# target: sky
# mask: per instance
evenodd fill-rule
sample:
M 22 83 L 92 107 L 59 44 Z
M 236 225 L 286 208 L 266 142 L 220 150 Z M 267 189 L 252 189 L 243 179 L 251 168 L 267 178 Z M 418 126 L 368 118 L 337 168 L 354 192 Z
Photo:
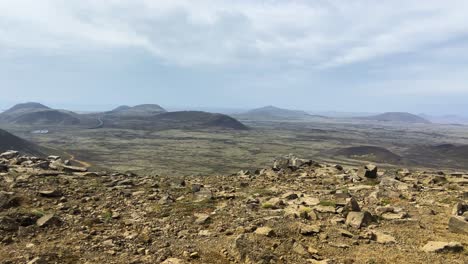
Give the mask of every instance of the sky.
M 101 110 L 124 104 L 156 103 L 168 108 L 198 108 L 203 107 L 241 109 L 269 105 L 313 111 L 370 112 L 405 111 L 416 113 L 468 115 L 468 1 L 464 0 L 288 0 L 58 0 L 0 0 L 0 110 L 20 102 L 37 101 L 56 107 L 78 110 Z

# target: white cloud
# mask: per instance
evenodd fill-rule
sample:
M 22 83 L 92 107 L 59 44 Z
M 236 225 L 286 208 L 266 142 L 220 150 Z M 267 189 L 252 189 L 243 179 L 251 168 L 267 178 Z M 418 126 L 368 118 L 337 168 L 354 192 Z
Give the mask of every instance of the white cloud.
M 368 61 L 405 52 L 417 52 L 468 33 L 468 17 L 465 12 L 468 8 L 468 2 L 462 0 L 442 1 L 397 0 L 377 1 L 363 0 L 351 1 L 345 0 L 311 1 L 305 0 L 285 1 L 265 0 L 261 1 L 245 0 L 236 1 L 222 0 L 112 0 L 104 1 L 82 0 L 1 0 L 0 5 L 0 48 L 5 51 L 21 53 L 25 48 L 46 52 L 80 53 L 90 49 L 109 49 L 130 48 L 144 50 L 167 62 L 186 66 L 276 63 L 281 64 L 313 65 L 318 68 L 328 68 Z

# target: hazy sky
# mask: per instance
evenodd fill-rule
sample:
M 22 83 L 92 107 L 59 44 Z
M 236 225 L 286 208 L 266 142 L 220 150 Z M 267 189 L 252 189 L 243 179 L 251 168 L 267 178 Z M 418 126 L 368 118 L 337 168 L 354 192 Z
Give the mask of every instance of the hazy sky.
M 468 0 L 368 0 L 150 0 L 0 0 L 0 107 L 23 101 L 39 101 L 55 106 L 75 108 L 98 108 L 123 104 L 156 103 L 167 106 L 246 108 L 272 104 L 284 107 L 320 111 L 330 110 L 379 112 L 388 111 L 404 111 L 434 113 L 468 113 Z

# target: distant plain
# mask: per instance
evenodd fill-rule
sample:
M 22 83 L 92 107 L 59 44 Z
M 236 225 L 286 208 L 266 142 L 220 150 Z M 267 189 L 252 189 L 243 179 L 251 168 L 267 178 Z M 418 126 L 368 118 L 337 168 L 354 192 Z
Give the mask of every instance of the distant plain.
M 439 146 L 451 148 L 457 146 L 464 146 L 468 144 L 468 126 L 458 125 L 423 124 L 410 124 L 343 119 L 312 119 L 305 120 L 240 120 L 251 129 L 248 130 L 210 129 L 141 130 L 108 128 L 88 129 L 80 127 L 54 126 L 41 127 L 36 126 L 2 125 L 3 129 L 43 146 L 63 150 L 74 155 L 76 159 L 88 161 L 92 164 L 99 164 L 100 168 L 124 171 L 133 171 L 139 173 L 166 175 L 206 175 L 234 173 L 242 169 L 253 169 L 268 165 L 276 157 L 291 153 L 310 159 L 347 164 L 361 164 L 372 162 L 386 166 L 398 166 L 455 170 L 468 168 L 468 153 L 458 147 L 456 152 L 449 150 L 439 151 Z M 369 153 L 343 156 L 338 150 L 349 147 L 359 147 L 372 145 L 386 150 L 379 154 Z M 384 157 L 387 151 L 402 158 L 397 161 Z M 49 129 L 49 134 L 32 134 L 31 131 L 45 128 Z M 395 161 L 388 164 L 388 160 Z

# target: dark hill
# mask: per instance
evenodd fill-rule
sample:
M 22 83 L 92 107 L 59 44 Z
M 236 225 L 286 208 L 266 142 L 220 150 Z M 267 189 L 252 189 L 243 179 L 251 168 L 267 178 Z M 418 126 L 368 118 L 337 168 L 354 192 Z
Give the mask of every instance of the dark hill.
M 248 129 L 246 126 L 237 120 L 229 116 L 221 114 L 216 114 L 198 111 L 182 111 L 178 112 L 168 112 L 157 114 L 150 116 L 122 116 L 118 117 L 112 116 L 105 116 L 104 123 L 105 127 L 136 129 L 153 129 L 157 130 L 176 129 L 193 129 L 216 128 L 242 130 Z
M 43 152 L 42 152 L 40 147 L 32 143 L 22 139 L 4 130 L 0 129 L 0 152 L 4 152 L 10 150 L 16 150 L 22 152 L 22 153 L 37 156 L 44 156 Z
M 377 162 L 382 163 L 389 163 L 393 164 L 401 162 L 402 158 L 398 155 L 382 147 L 370 146 L 357 146 L 353 147 L 342 148 L 332 151 L 332 155 L 341 156 L 348 158 Z
M 417 115 L 411 114 L 412 113 L 400 112 L 389 112 L 385 113 L 373 116 L 366 117 L 362 117 L 359 119 L 372 120 L 379 121 L 392 122 L 413 123 L 422 123 L 427 124 L 431 123 L 431 122 Z
M 211 127 L 226 128 L 230 129 L 243 130 L 248 128 L 243 124 L 237 120 L 229 116 L 222 114 L 215 114 L 206 112 L 198 111 L 180 111 L 178 112 L 169 112 L 155 116 L 153 120 L 158 121 L 166 122 L 169 124 L 178 124 L 182 125 L 186 124 L 190 127 L 207 128 Z

